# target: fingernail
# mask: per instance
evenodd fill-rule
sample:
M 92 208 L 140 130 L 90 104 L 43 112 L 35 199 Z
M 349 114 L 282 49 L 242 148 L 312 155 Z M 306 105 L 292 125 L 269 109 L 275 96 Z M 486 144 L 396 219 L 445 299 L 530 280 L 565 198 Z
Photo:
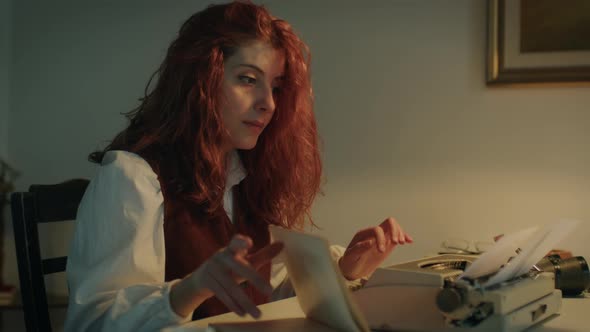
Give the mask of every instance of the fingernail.
M 382 252 L 386 251 L 385 250 L 385 246 L 382 244 L 379 245 L 379 250 Z

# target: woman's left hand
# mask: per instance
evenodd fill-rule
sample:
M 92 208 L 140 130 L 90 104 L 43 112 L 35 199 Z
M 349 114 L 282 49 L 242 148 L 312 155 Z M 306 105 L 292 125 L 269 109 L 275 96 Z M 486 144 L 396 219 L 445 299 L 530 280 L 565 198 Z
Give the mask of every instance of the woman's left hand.
M 385 220 L 378 226 L 372 227 L 358 231 L 353 238 L 347 248 L 344 254 L 340 259 L 338 263 L 343 276 L 349 280 L 354 280 L 372 274 L 374 271 L 393 250 L 397 245 L 401 245 L 414 242 L 412 238 L 406 233 L 395 219 L 390 217 Z

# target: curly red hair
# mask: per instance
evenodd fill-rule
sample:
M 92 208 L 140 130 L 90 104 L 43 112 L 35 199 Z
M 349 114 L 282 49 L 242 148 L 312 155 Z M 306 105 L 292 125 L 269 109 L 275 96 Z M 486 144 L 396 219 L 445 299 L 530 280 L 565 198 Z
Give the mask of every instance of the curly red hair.
M 103 150 L 90 155 L 90 160 L 99 163 L 107 150 L 125 150 L 144 156 L 156 170 L 167 169 L 159 175 L 161 181 L 165 181 L 168 191 L 196 204 L 212 214 L 222 206 L 226 173 L 221 143 L 225 134 L 220 113 L 221 94 L 224 72 L 224 60 L 234 54 L 240 46 L 255 40 L 267 42 L 285 53 L 284 82 L 275 102 L 276 108 L 273 118 L 260 136 L 257 145 L 251 150 L 240 150 L 239 154 L 248 174 L 242 185 L 242 193 L 253 217 L 271 224 L 277 224 L 292 228 L 301 228 L 307 219 L 313 224 L 310 212 L 313 200 L 319 191 L 322 167 L 319 153 L 317 127 L 313 111 L 313 99 L 310 78 L 310 55 L 308 47 L 294 32 L 289 23 L 274 17 L 263 7 L 247 1 L 238 1 L 227 4 L 213 5 L 191 16 L 182 26 L 177 37 L 170 46 L 164 61 L 150 79 L 140 105 L 126 115 L 130 122 L 127 128 L 117 135 L 111 144 Z M 148 92 L 150 84 L 157 74 L 157 82 L 153 90 Z

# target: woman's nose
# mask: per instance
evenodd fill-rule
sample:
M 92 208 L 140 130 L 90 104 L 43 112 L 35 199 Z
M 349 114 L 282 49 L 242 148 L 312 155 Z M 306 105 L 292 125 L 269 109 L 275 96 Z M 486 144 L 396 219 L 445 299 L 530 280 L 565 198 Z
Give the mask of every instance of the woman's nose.
M 258 97 L 256 108 L 257 110 L 266 112 L 268 111 L 273 112 L 275 109 L 275 102 L 274 98 L 273 89 L 272 87 L 262 87 Z

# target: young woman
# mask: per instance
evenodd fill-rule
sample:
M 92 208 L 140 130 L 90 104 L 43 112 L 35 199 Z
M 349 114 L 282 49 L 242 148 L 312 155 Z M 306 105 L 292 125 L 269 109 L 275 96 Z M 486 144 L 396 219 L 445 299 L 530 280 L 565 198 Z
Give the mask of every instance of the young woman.
M 231 311 L 258 317 L 260 313 L 256 305 L 293 294 L 283 265 L 271 261 L 282 249 L 281 243 L 271 243 L 268 225 L 299 229 L 311 222 L 310 209 L 320 186 L 321 170 L 316 123 L 313 112 L 308 48 L 295 34 L 289 24 L 270 15 L 264 7 L 241 1 L 210 7 L 193 15 L 182 26 L 155 75 L 158 81 L 152 90 L 148 87 L 140 105 L 128 115 L 130 123 L 105 150 L 91 154 L 90 160 L 101 164 L 79 207 L 76 232 L 70 251 L 67 270 L 71 298 L 65 327 L 67 331 L 98 330 L 111 331 L 156 330 L 190 320 Z M 369 275 L 397 245 L 412 241 L 395 220 L 389 217 L 378 226 L 359 231 L 346 249 L 334 247 L 334 256 L 345 279 L 354 280 Z

